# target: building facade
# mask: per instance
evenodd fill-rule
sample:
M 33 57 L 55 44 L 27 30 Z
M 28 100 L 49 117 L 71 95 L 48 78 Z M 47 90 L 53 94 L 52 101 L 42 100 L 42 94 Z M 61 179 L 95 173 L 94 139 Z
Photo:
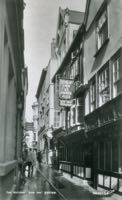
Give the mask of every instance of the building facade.
M 71 30 L 74 35 L 72 33 L 72 39 L 69 35 L 70 41 L 68 48 L 62 62 L 61 62 L 57 71 L 53 79 L 55 86 L 55 106 L 57 106 L 58 111 L 59 115 L 55 117 L 57 122 L 59 121 L 57 128 L 53 132 L 54 145 L 56 150 L 55 154 L 59 170 L 60 168 L 64 172 L 66 172 L 77 177 L 90 180 L 91 176 L 90 155 L 88 159 L 89 150 L 85 147 L 86 140 L 85 139 L 85 134 L 84 127 L 85 129 L 84 120 L 84 94 L 86 86 L 83 81 L 83 50 L 84 28 L 83 22 L 84 18 L 84 13 L 79 13 L 77 17 L 77 12 L 72 13 L 72 11 L 69 11 L 70 18 L 73 15 L 77 21 L 77 29 L 73 29 Z M 70 100 L 63 99 L 60 97 L 61 89 L 65 96 L 67 89 L 66 83 L 68 85 L 70 80 L 71 95 Z M 62 90 L 61 88 L 60 81 L 64 82 Z M 74 19 L 72 22 L 69 17 L 69 23 L 74 23 Z
M 122 2 L 118 0 L 117 5 L 114 0 L 108 1 L 104 1 L 87 1 L 86 13 L 85 20 L 85 24 L 86 30 L 84 40 L 84 82 L 88 84 L 88 88 L 86 92 L 85 101 L 85 131 L 89 140 L 91 141 L 92 147 L 92 168 L 93 182 L 95 187 L 99 187 L 98 186 L 109 189 L 114 189 L 118 192 L 122 192 L 122 161 L 121 156 L 122 148 L 122 135 L 121 133 L 122 129 L 121 124 L 122 108 L 121 103 L 122 99 L 121 95 L 122 89 L 122 72 L 121 65 L 122 55 L 121 51 L 122 43 L 122 16 L 121 12 L 122 8 Z
M 12 191 L 13 189 L 15 178 L 18 174 L 17 167 L 17 161 L 21 156 L 22 150 L 23 128 L 24 128 L 23 123 L 24 118 L 25 98 L 27 91 L 27 70 L 24 66 L 24 46 L 23 23 L 23 14 L 24 4 L 22 0 L 16 1 L 1 0 L 0 3 L 0 128 L 1 126 L 0 135 L 0 179 L 0 199 L 5 199 L 9 198 L 9 194 L 7 194 L 7 191 Z
M 36 102 L 34 102 L 32 106 L 33 112 L 33 127 L 34 129 L 33 130 L 34 134 L 33 147 L 37 149 L 38 147 L 37 148 L 38 138 L 38 103 Z
M 57 69 L 57 62 L 55 50 L 56 45 L 55 40 L 56 39 L 53 39 L 51 45 L 51 57 L 46 68 L 42 70 L 42 72 L 38 88 L 36 95 L 38 103 L 38 137 L 39 137 L 38 141 L 38 145 L 39 149 L 37 150 L 41 150 L 43 157 L 42 161 L 46 163 L 47 164 L 52 164 L 52 145 L 51 141 L 52 137 L 52 132 L 54 124 L 54 85 L 52 82 L 52 78 L 54 75 Z
M 100 0 L 99 2 L 96 0 L 88 0 L 86 3 L 86 8 L 84 18 L 80 19 L 81 24 L 73 40 L 64 56 L 62 61 L 53 79 L 55 86 L 54 88 L 55 104 L 58 110 L 57 122 L 59 121 L 58 127 L 53 132 L 54 143 L 57 151 L 57 161 L 59 169 L 73 176 L 90 181 L 96 189 L 97 188 L 114 189 L 117 193 L 122 193 L 122 184 L 121 161 L 122 163 L 121 154 L 122 140 L 121 129 L 122 131 L 121 122 L 121 99 L 122 83 L 121 56 L 122 34 L 121 26 L 122 24 L 121 12 L 122 8 L 122 2 L 118 0 L 118 4 L 113 0 L 108 1 Z M 67 80 L 72 80 L 72 97 L 69 102 L 65 99 L 63 102 L 65 105 L 61 106 L 60 95 L 61 90 L 60 83 L 60 79 Z M 64 91 L 66 87 L 66 83 L 64 80 Z M 64 119 L 63 124 L 61 124 L 62 118 Z M 67 101 L 70 104 L 66 106 Z
M 34 127 L 34 122 L 29 122 L 25 121 L 24 126 L 24 132 L 23 145 L 23 149 L 27 149 L 30 148 L 34 149 L 35 147 L 35 142 Z

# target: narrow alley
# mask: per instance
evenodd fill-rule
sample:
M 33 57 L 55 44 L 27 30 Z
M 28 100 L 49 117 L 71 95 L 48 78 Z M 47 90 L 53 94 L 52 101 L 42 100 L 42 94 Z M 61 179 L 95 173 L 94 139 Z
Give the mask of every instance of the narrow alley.
M 0 200 L 112 200 L 122 200 L 122 0 L 10 0 L 0 0 Z

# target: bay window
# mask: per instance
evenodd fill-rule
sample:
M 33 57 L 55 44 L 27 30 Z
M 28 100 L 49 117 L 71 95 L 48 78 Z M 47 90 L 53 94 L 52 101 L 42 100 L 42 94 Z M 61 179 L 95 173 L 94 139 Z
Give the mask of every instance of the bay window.
M 82 98 L 77 98 L 79 99 L 74 99 L 73 102 L 73 104 L 71 108 L 71 126 L 78 125 L 79 125 L 83 122 L 84 116 L 84 103 Z
M 117 56 L 113 61 L 113 97 L 116 97 L 120 92 L 122 87 L 121 84 L 122 84 L 120 80 L 120 57 L 118 54 L 118 58 Z
M 91 111 L 95 110 L 96 106 L 96 84 L 95 79 L 93 79 L 90 84 L 90 111 L 93 112 Z
M 101 72 L 100 72 L 98 77 L 100 78 L 98 78 L 99 84 L 99 106 L 100 106 L 107 102 L 108 100 L 109 102 L 110 95 L 109 80 L 109 67 L 107 67 Z

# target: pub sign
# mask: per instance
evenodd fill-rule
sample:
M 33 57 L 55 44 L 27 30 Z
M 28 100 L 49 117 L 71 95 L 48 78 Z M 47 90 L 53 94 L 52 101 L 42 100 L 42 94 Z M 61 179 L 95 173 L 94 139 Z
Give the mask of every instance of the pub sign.
M 72 95 L 73 85 L 73 80 L 67 79 L 59 79 L 59 98 L 61 99 L 68 100 L 72 99 Z

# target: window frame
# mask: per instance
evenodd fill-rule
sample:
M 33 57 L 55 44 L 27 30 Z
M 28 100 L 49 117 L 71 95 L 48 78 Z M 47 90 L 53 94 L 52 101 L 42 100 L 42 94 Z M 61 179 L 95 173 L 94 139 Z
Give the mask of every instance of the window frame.
M 82 122 L 83 121 L 79 122 L 78 118 L 79 120 L 79 113 L 78 115 L 79 111 L 77 110 L 81 108 L 79 107 L 84 107 L 84 102 L 82 102 L 83 100 L 80 102 L 80 99 L 82 98 L 76 98 L 78 99 L 74 99 L 74 104 L 72 105 L 70 110 L 71 114 L 70 117 L 71 115 L 71 121 L 70 119 L 71 127 L 72 127 L 76 125 L 80 125 Z M 75 115 L 76 116 L 73 116 L 73 112 Z M 73 111 L 74 109 L 74 112 Z M 84 113 L 83 114 L 84 116 Z
M 98 107 L 102 106 L 103 105 L 109 101 L 110 99 L 110 72 L 109 67 L 110 69 L 109 64 L 109 60 L 98 72 L 97 76 L 98 80 Z M 104 98 L 106 93 L 106 100 L 104 99 L 103 101 L 103 96 Z
M 122 47 L 112 56 L 111 60 L 112 66 L 111 65 L 112 69 L 112 97 L 115 98 L 116 97 L 122 92 L 120 88 L 120 91 L 117 92 L 117 85 L 118 87 L 121 81 L 122 83 L 122 71 L 121 67 L 122 63 Z M 117 74 L 117 78 L 115 81 L 114 74 L 115 74 L 114 67 L 115 65 L 114 64 L 118 59 L 119 61 L 119 68 L 116 73 L 119 73 Z
M 107 40 L 108 42 L 109 36 L 108 21 L 108 16 L 107 5 L 105 6 L 104 7 L 98 16 L 96 20 L 96 50 L 97 52 L 103 47 L 106 42 Z M 106 18 L 104 22 L 103 22 L 101 26 L 99 24 L 101 19 L 102 22 L 102 18 L 104 15 L 105 12 L 105 18 Z M 100 45 L 99 43 L 100 41 Z
M 90 84 L 89 91 L 89 100 L 90 108 L 90 112 L 94 111 L 96 108 L 96 100 L 97 96 L 96 91 L 96 76 L 92 77 L 92 78 L 89 83 Z M 94 93 L 93 90 L 93 85 L 94 87 Z M 95 108 L 92 107 L 93 105 L 94 107 Z
M 54 128 L 59 128 L 60 126 L 60 110 L 55 110 L 54 113 Z M 59 114 L 59 115 L 58 116 L 58 114 Z

